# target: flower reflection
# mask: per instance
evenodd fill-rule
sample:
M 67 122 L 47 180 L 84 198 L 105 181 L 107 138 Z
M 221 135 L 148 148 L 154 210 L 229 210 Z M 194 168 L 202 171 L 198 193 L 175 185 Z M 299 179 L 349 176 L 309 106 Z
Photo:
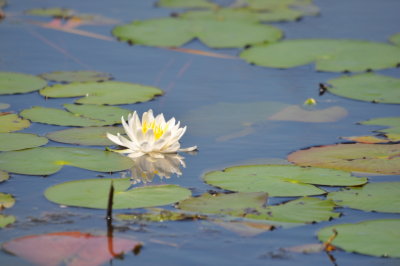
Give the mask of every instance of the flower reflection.
M 172 175 L 176 174 L 178 176 L 182 175 L 181 166 L 186 167 L 183 157 L 178 154 L 164 154 L 164 158 L 156 158 L 147 154 L 133 159 L 135 165 L 130 169 L 131 176 L 131 180 L 133 184 L 142 183 L 140 182 L 147 183 L 151 182 L 157 174 L 162 180 L 164 178 L 169 179 Z

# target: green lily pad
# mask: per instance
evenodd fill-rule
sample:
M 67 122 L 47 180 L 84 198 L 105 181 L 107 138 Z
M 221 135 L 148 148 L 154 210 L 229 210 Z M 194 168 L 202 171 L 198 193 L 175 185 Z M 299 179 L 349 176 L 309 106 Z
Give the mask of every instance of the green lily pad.
M 89 179 L 62 183 L 48 188 L 45 192 L 45 197 L 49 200 L 58 204 L 81 207 L 103 209 L 107 209 L 108 198 L 111 182 L 113 182 L 114 190 L 113 209 L 140 208 L 167 205 L 188 198 L 191 194 L 190 190 L 176 185 L 165 185 L 149 186 L 130 189 L 131 183 L 129 178 L 117 179 L 108 179 Z
M 306 197 L 291 201 L 278 205 L 264 207 L 267 197 L 267 193 L 253 192 L 237 192 L 239 193 L 211 195 L 207 193 L 200 196 L 189 198 L 178 203 L 177 207 L 182 210 L 206 214 L 216 214 L 242 217 L 250 219 L 272 221 L 286 223 L 307 223 L 325 221 L 338 217 L 339 213 L 332 212 L 335 205 L 332 201 L 323 200 L 315 198 L 310 198 Z
M 74 10 L 65 8 L 35 8 L 33 9 L 32 9 L 25 11 L 25 14 L 39 16 L 49 17 L 53 17 L 68 18 L 74 15 Z
M 160 0 L 157 2 L 157 6 L 169 8 L 214 8 L 218 7 L 218 5 L 210 1 L 206 0 Z
M 122 116 L 127 117 L 130 112 L 130 110 L 112 106 L 85 105 L 65 104 L 64 106 L 67 110 L 66 110 L 36 106 L 22 111 L 20 115 L 34 122 L 64 126 L 103 126 L 107 125 L 120 124 Z
M 399 142 L 400 140 L 400 132 L 399 134 L 395 133 L 388 133 L 384 135 L 387 136 L 385 137 L 391 141 L 395 142 Z
M 292 7 L 309 5 L 312 4 L 312 0 L 238 0 L 237 2 L 243 5 L 245 5 L 252 9 L 259 10 L 271 10 L 285 8 Z
M 33 75 L 17 73 L 7 72 L 0 72 L 0 95 L 5 94 L 12 94 L 25 93 L 35 91 L 41 89 L 47 85 L 47 82 L 41 78 Z
M 366 73 L 352 76 L 345 76 L 330 80 L 327 82 L 333 86 L 328 88 L 328 91 L 334 94 L 344 97 L 359 100 L 380 103 L 385 103 L 400 104 L 400 79 L 376 74 L 374 73 Z
M 334 200 L 337 205 L 367 211 L 389 212 L 392 213 L 400 213 L 400 182 L 380 182 L 378 183 L 370 183 L 362 187 L 352 188 L 337 192 L 330 192 L 328 195 L 328 199 Z
M 48 142 L 48 138 L 38 136 L 34 134 L 20 133 L 0 133 L 0 151 L 7 151 L 18 150 L 36 147 L 44 145 Z
M 289 21 L 293 21 L 299 19 L 302 15 L 302 13 L 298 11 L 286 8 L 273 10 L 266 12 L 257 12 L 247 8 L 221 8 L 214 10 L 202 10 L 190 11 L 180 14 L 179 17 L 189 19 L 220 20 L 218 21 L 227 20 L 241 20 L 251 22 L 270 22 Z
M 107 132 L 115 135 L 118 133 L 124 134 L 124 129 L 120 127 L 86 127 L 84 128 L 75 128 L 62 130 L 48 133 L 46 137 L 53 141 L 63 143 L 83 145 L 90 145 L 103 146 L 114 145 L 114 143 L 109 140 L 106 136 Z
M 112 105 L 125 104 L 129 104 L 148 101 L 154 98 L 154 97 L 163 93 L 160 89 L 153 87 L 136 84 L 132 83 L 112 81 L 106 81 L 102 82 L 75 82 L 68 84 L 57 84 L 40 90 L 40 94 L 47 97 L 57 98 L 74 97 L 85 96 L 75 101 L 76 103 L 83 104 L 96 104 L 100 105 L 105 104 Z
M 213 194 L 205 193 L 198 197 L 192 197 L 179 202 L 177 206 L 181 210 L 199 213 L 204 214 L 216 214 L 238 216 L 243 216 L 247 210 L 252 209 L 257 209 L 261 208 L 266 204 L 268 197 L 267 193 L 259 192 L 238 192 L 240 193 L 220 194 Z
M 388 44 L 364 41 L 354 40 L 318 39 L 300 39 L 296 40 L 289 40 L 276 43 L 256 45 L 242 52 L 239 56 L 250 63 L 262 66 L 278 68 L 291 68 L 315 62 L 317 70 L 324 71 L 340 72 L 345 71 L 364 71 L 370 69 L 381 69 L 393 67 L 400 63 L 400 47 L 393 46 Z
M 10 208 L 15 205 L 15 200 L 11 194 L 0 193 L 0 210 L 1 210 L 5 208 Z
M 15 114 L 5 113 L 0 113 L 0 131 L 1 133 L 17 131 L 26 128 L 30 126 L 30 122 L 28 120 L 20 118 L 19 116 Z
M 396 45 L 400 45 L 400 33 L 396 33 L 398 34 L 395 34 L 391 36 L 390 35 L 389 41 L 394 44 Z
M 379 137 L 373 136 L 363 136 L 341 137 L 344 139 L 364 143 L 385 143 L 396 142 L 400 141 L 400 117 L 387 117 L 381 118 L 372 119 L 360 122 L 358 124 L 365 125 L 373 125 L 385 127 L 389 127 L 383 129 L 377 130 L 373 131 L 379 133 Z
M 109 172 L 125 170 L 131 168 L 133 164 L 132 160 L 117 153 L 95 149 L 80 148 L 60 147 L 41 147 L 24 150 L 5 152 L 0 153 L 0 169 L 9 172 L 30 175 L 49 175 L 58 172 L 65 165 L 77 167 L 100 172 Z
M 250 213 L 244 217 L 251 219 L 266 220 L 288 223 L 311 223 L 331 220 L 332 218 L 336 218 L 340 216 L 340 213 L 333 212 L 335 205 L 332 201 L 328 200 L 323 200 L 316 198 L 305 197 L 274 206 L 269 206 L 262 210 L 258 210 L 261 212 L 258 214 L 254 213 Z
M 9 179 L 9 174 L 7 172 L 1 171 L 0 172 L 0 182 L 3 182 Z
M 4 103 L 0 103 L 0 110 L 8 109 L 10 106 L 10 104 Z
M 339 106 L 335 106 L 320 110 L 315 108 L 303 108 L 296 105 L 290 105 L 279 102 L 261 101 L 263 102 L 231 103 L 222 102 L 202 107 L 190 111 L 185 115 L 183 120 L 187 121 L 188 126 L 193 134 L 204 136 L 209 136 L 218 137 L 217 140 L 222 141 L 244 136 L 251 134 L 254 130 L 254 125 L 266 123 L 271 123 L 271 121 L 293 121 L 314 123 L 319 122 L 332 122 L 340 119 L 347 115 L 347 110 Z
M 40 75 L 38 75 L 47 80 L 59 82 L 82 82 L 95 81 L 97 82 L 109 80 L 113 77 L 110 74 L 106 73 L 91 71 L 62 71 L 58 72 L 54 72 L 46 73 Z
M 16 220 L 16 218 L 14 216 L 10 215 L 4 215 L 0 214 L 0 228 L 3 228 L 15 222 Z
M 339 224 L 323 228 L 318 233 L 318 238 L 323 242 L 327 241 L 332 234 L 332 230 L 336 230 L 338 233 L 332 244 L 348 252 L 354 252 L 367 255 L 382 257 L 391 257 L 400 258 L 400 231 L 398 230 L 400 227 L 400 219 L 384 219 L 380 220 L 371 220 L 353 224 Z
M 274 197 L 281 196 L 279 197 L 319 195 L 327 192 L 310 184 L 334 186 L 353 186 L 365 184 L 368 180 L 365 178 L 359 178 L 353 177 L 347 172 L 337 170 L 309 167 L 302 167 L 291 165 L 248 165 L 246 166 L 238 166 L 227 168 L 221 171 L 215 171 L 206 173 L 203 178 L 205 182 L 211 185 L 222 188 L 227 190 L 243 192 L 266 192 L 269 196 Z
M 218 48 L 230 48 L 243 47 L 250 44 L 266 42 L 273 42 L 282 38 L 282 31 L 275 27 L 252 22 L 240 21 L 222 21 L 195 19 L 169 18 L 162 18 L 143 21 L 135 21 L 129 24 L 121 25 L 114 28 L 112 32 L 115 37 L 122 41 L 127 41 L 135 44 L 151 46 L 178 47 L 196 38 L 200 40 L 209 47 Z
M 155 222 L 176 221 L 191 220 L 195 220 L 206 219 L 206 216 L 195 214 L 187 213 L 180 211 L 172 211 L 164 209 L 158 208 L 150 208 L 144 213 L 138 213 L 120 214 L 116 214 L 115 217 L 120 220 L 125 221 L 138 221 Z
M 373 125 L 389 127 L 384 129 L 377 130 L 377 132 L 380 132 L 390 134 L 400 134 L 400 117 L 386 117 L 384 118 L 380 118 L 372 119 L 360 122 L 360 124 L 365 125 Z
M 340 144 L 324 146 L 312 147 L 304 150 L 300 150 L 289 154 L 288 161 L 292 162 L 298 165 L 305 166 L 313 166 L 317 167 L 339 169 L 339 170 L 383 174 L 390 174 L 388 175 L 400 174 L 400 144 L 364 144 L 356 143 L 354 144 Z
M 380 138 L 373 136 L 350 136 L 348 137 L 342 137 L 340 138 L 344 139 L 360 143 L 372 144 L 383 143 L 388 143 L 394 141 L 386 138 Z

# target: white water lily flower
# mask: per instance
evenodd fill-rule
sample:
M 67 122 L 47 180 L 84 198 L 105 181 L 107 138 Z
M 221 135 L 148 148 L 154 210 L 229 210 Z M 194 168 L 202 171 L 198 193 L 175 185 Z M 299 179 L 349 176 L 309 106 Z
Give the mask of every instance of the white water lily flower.
M 121 122 L 129 139 L 122 136 L 120 134 L 114 135 L 107 133 L 107 138 L 118 145 L 128 148 L 123 150 L 112 150 L 121 153 L 126 153 L 129 157 L 134 158 L 147 154 L 156 158 L 164 158 L 162 154 L 169 153 L 186 152 L 196 150 L 196 146 L 183 149 L 180 148 L 179 140 L 184 134 L 186 130 L 186 126 L 181 128 L 179 120 L 176 124 L 175 117 L 166 122 L 162 113 L 154 117 L 153 112 L 151 109 L 143 114 L 141 122 L 136 112 L 128 115 L 128 124 L 122 116 Z

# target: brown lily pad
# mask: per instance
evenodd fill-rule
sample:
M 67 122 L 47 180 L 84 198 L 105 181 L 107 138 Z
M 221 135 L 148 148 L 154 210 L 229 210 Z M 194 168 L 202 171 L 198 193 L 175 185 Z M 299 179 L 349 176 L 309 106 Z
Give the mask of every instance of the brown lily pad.
M 357 172 L 361 172 L 393 175 L 400 174 L 400 144 L 366 144 L 357 143 L 353 144 L 339 144 L 333 145 L 312 147 L 304 150 L 300 150 L 289 154 L 288 161 L 292 162 L 298 165 L 305 166 L 315 166 L 325 168 L 330 168 Z

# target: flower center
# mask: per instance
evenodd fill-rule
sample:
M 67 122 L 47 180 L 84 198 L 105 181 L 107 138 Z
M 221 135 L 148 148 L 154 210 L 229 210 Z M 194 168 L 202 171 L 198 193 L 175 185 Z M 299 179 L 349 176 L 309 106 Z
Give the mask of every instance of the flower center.
M 149 122 L 144 121 L 142 125 L 142 130 L 144 135 L 149 129 L 152 129 L 156 140 L 157 140 L 165 133 L 167 129 L 167 125 L 166 125 L 163 127 L 160 125 L 155 124 L 155 122 L 147 123 Z

